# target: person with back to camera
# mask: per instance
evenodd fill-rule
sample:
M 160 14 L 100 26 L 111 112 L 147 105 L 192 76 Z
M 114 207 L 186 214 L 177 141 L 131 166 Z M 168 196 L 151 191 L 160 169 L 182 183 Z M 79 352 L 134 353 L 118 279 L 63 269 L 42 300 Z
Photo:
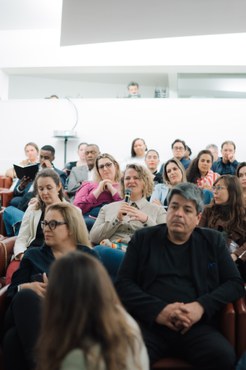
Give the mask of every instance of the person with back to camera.
M 242 187 L 243 192 L 244 204 L 246 208 L 246 162 L 241 162 L 238 166 L 236 171 L 236 175 L 239 179 L 240 183 Z
M 84 181 L 81 187 L 76 193 L 73 204 L 80 208 L 82 210 L 83 214 L 88 230 L 90 230 L 93 225 L 101 207 L 105 204 L 121 200 L 122 199 L 119 193 L 120 187 L 119 180 L 120 182 L 121 173 L 119 163 L 115 160 L 113 156 L 107 153 L 104 153 L 99 155 L 96 159 L 94 169 L 94 173 L 95 181 Z
M 148 202 L 146 198 L 150 195 L 153 189 L 153 184 L 152 175 L 145 167 L 135 164 L 129 164 L 125 169 L 122 180 L 122 188 L 121 192 L 124 197 L 124 201 L 115 202 L 102 207 L 90 233 L 91 242 L 95 245 L 94 249 L 98 252 L 113 281 L 114 281 L 120 264 L 124 256 L 129 240 L 136 230 L 161 223 L 165 222 L 166 218 L 166 212 L 163 208 Z
M 223 175 L 215 181 L 213 188 L 214 197 L 210 205 L 205 208 L 200 219 L 199 226 L 212 228 L 222 232 L 226 239 L 229 251 L 233 260 L 237 263 L 242 275 L 245 280 L 246 276 L 244 269 L 246 258 L 246 209 L 244 205 L 242 188 L 241 188 L 239 180 L 235 175 Z
M 4 370 L 33 370 L 35 367 L 34 349 L 39 332 L 41 316 L 41 309 L 46 291 L 48 282 L 49 270 L 53 262 L 63 256 L 72 251 L 78 250 L 82 253 L 88 253 L 98 258 L 96 252 L 91 248 L 87 229 L 78 209 L 72 205 L 66 202 L 60 202 L 49 205 L 46 209 L 42 226 L 44 234 L 44 244 L 39 248 L 28 248 L 25 253 L 20 263 L 20 267 L 14 274 L 10 285 L 7 291 L 7 297 L 10 302 L 8 310 L 5 317 L 3 345 L 4 359 Z M 70 306 L 71 310 L 71 315 L 73 307 Z
M 44 309 L 41 332 L 37 347 L 38 364 L 36 370 L 117 370 L 149 370 L 149 363 L 146 348 L 143 342 L 138 325 L 132 317 L 127 314 L 120 302 L 106 271 L 96 259 L 78 252 L 72 252 L 56 261 L 53 265 L 49 277 L 49 283 L 44 303 Z
M 236 169 L 239 163 L 235 158 L 235 156 L 236 146 L 234 142 L 230 140 L 226 140 L 228 141 L 224 141 L 221 145 L 221 151 L 222 157 L 220 157 L 217 161 L 213 163 L 212 168 L 213 171 L 219 173 L 220 175 L 225 174 L 229 174 L 233 175 L 236 173 Z
M 211 166 L 212 168 L 213 160 L 213 156 L 210 150 L 202 150 L 198 153 L 197 157 L 192 160 L 186 172 L 187 179 L 188 181 L 197 184 L 198 188 L 212 190 L 212 187 L 215 181 L 220 175 L 217 173 L 212 171 Z
M 182 182 L 187 182 L 186 172 L 181 162 L 177 159 L 171 158 L 164 164 L 163 175 L 163 184 L 156 184 L 153 192 L 149 201 L 158 205 L 163 206 L 167 209 L 167 200 L 168 194 L 172 187 Z M 203 200 L 205 204 L 209 204 L 212 198 L 212 194 L 209 190 L 203 189 Z
M 121 265 L 116 283 L 117 290 L 123 304 L 131 315 L 136 319 L 140 326 L 150 359 L 151 365 L 161 358 L 173 356 L 182 358 L 189 362 L 195 369 L 212 370 L 218 369 L 232 370 L 235 364 L 236 356 L 232 346 L 217 328 L 218 322 L 217 315 L 227 302 L 232 302 L 245 295 L 244 285 L 239 273 L 228 252 L 222 235 L 218 231 L 198 227 L 203 205 L 201 190 L 195 184 L 187 183 L 180 183 L 171 189 L 168 200 L 167 221 L 163 224 L 136 231 L 128 245 L 124 260 Z

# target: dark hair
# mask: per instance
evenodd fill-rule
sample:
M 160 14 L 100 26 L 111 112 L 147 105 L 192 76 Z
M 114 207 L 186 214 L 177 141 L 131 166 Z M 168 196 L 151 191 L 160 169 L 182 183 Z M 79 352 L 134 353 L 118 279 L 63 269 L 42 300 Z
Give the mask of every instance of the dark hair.
M 64 357 L 72 350 L 78 348 L 82 350 L 87 363 L 94 365 L 93 368 L 99 368 L 100 360 L 104 361 L 106 369 L 111 370 L 117 369 L 121 370 L 126 369 L 128 357 L 125 350 L 129 347 L 132 355 L 136 357 L 141 348 L 141 342 L 136 340 L 137 329 L 128 324 L 124 310 L 119 300 L 108 274 L 103 266 L 97 259 L 82 252 L 77 251 L 69 253 L 53 262 L 49 276 L 49 282 L 44 302 L 44 306 L 41 333 L 37 346 L 38 358 L 37 370 L 58 370 Z M 97 359 L 95 355 L 91 356 L 93 345 L 99 345 L 100 349 Z M 134 369 L 140 369 L 140 365 L 134 362 Z
M 148 149 L 145 155 L 145 159 L 150 152 L 155 152 L 157 155 L 159 159 L 159 156 L 160 158 L 159 153 L 157 150 L 153 149 L 149 149 L 149 151 Z
M 61 181 L 59 175 L 54 171 L 55 170 L 50 168 L 47 168 L 40 170 L 36 175 L 34 182 L 34 195 L 35 193 L 38 199 L 37 209 L 41 208 L 43 210 L 45 209 L 45 205 L 41 198 L 40 197 L 38 191 L 38 180 L 41 178 L 46 178 L 48 177 L 52 179 L 57 187 L 61 186 L 60 187 L 60 189 L 58 192 L 58 196 L 61 201 L 65 198 Z
M 41 147 L 41 150 L 48 151 L 50 151 L 53 155 L 54 157 L 55 153 L 55 150 L 53 146 L 49 145 L 44 145 L 45 146 Z
M 195 185 L 195 184 L 190 183 L 186 182 L 188 183 L 181 183 L 174 186 L 170 191 L 167 197 L 167 199 L 168 205 L 175 194 L 177 194 L 188 200 L 192 201 L 195 205 L 197 213 L 198 214 L 202 212 L 203 210 L 204 205 L 203 200 L 203 195 L 202 190 Z
M 186 173 L 185 169 L 181 162 L 177 159 L 175 158 L 171 158 L 164 164 L 163 171 L 163 179 L 166 184 L 170 185 L 170 181 L 167 172 L 167 165 L 171 163 L 173 163 L 177 165 L 177 166 L 180 170 L 182 174 L 182 182 L 187 182 Z
M 239 180 L 237 176 L 231 175 L 222 175 L 214 182 L 214 186 L 222 181 L 223 181 L 227 189 L 228 193 L 228 199 L 226 203 L 218 206 L 213 198 L 211 202 L 206 208 L 210 209 L 209 221 L 212 228 L 216 225 L 218 220 L 221 219 L 224 221 L 223 226 L 224 230 L 229 234 L 233 232 L 238 232 L 246 237 L 245 222 L 245 218 L 246 214 L 244 206 L 243 191 Z
M 188 181 L 196 184 L 198 179 L 201 178 L 201 174 L 198 165 L 200 158 L 203 154 L 206 154 L 210 156 L 211 158 L 211 165 L 212 167 L 213 160 L 213 156 L 210 150 L 204 149 L 199 152 L 196 158 L 193 159 L 189 165 L 189 166 L 186 171 L 187 179 Z
M 186 144 L 186 149 L 188 152 L 189 156 L 193 155 L 192 154 L 192 151 L 190 147 L 187 145 Z
M 180 139 L 176 139 L 171 145 L 172 150 L 174 146 L 175 144 L 175 143 L 179 142 L 183 144 L 182 145 L 184 146 L 184 149 L 186 149 L 186 145 L 185 141 L 184 141 Z
M 145 151 L 149 150 L 147 148 L 147 146 L 144 139 L 140 138 L 136 138 L 132 141 L 131 148 L 131 157 L 136 157 L 136 152 L 135 154 L 134 147 L 135 143 L 137 140 L 141 140 L 145 146 Z
M 137 86 L 139 89 L 139 84 L 137 82 L 131 81 L 127 86 L 128 90 L 130 86 Z
M 234 149 L 235 150 L 236 150 L 236 146 L 234 142 L 230 140 L 226 140 L 228 141 L 224 141 L 221 145 L 221 149 L 223 149 L 223 146 L 226 145 L 233 145 Z
M 236 176 L 239 177 L 239 172 L 242 167 L 246 167 L 246 162 L 241 162 L 237 167 L 236 172 Z
M 121 188 L 122 198 L 124 198 L 125 190 L 124 180 L 126 172 L 128 169 L 132 169 L 136 171 L 138 173 L 139 179 L 143 181 L 144 185 L 143 193 L 143 197 L 148 197 L 152 194 L 154 186 L 153 180 L 153 176 L 151 172 L 145 167 L 141 165 L 136 164 L 132 163 L 134 164 L 128 164 L 125 169 L 125 170 L 121 179 Z

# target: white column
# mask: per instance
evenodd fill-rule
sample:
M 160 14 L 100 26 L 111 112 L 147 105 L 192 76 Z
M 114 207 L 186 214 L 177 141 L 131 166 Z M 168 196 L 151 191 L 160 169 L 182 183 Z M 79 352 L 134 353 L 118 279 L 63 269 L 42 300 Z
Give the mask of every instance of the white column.
M 4 72 L 0 70 L 0 100 L 8 100 L 8 96 L 9 82 L 9 77 Z

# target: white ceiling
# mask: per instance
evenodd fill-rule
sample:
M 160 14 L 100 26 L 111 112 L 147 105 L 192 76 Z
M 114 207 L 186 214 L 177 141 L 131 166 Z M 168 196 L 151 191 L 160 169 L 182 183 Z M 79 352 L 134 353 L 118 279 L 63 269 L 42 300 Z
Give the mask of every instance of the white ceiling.
M 176 36 L 205 35 L 217 34 L 238 33 L 246 33 L 246 27 L 245 17 L 246 11 L 246 0 L 157 0 L 89 0 L 54 0 L 0 0 L 0 52 L 5 57 L 0 59 L 0 67 L 8 76 L 33 76 L 43 78 L 70 80 L 104 81 L 110 76 L 115 83 L 121 81 L 122 75 L 137 75 L 142 78 L 147 74 L 163 75 L 183 73 L 246 73 L 246 65 L 242 47 L 243 43 L 238 44 L 225 35 L 229 45 L 215 44 L 209 49 L 210 38 L 206 39 L 207 46 L 203 49 L 208 51 L 203 63 L 196 63 L 199 52 L 196 44 L 203 48 L 204 36 L 196 40 L 195 47 L 190 44 L 188 38 L 184 37 L 177 40 Z M 36 38 L 34 40 L 39 48 L 38 52 L 29 41 L 29 35 L 38 35 L 43 33 L 50 35 L 50 40 L 55 40 L 54 46 L 50 43 Z M 8 37 L 14 38 L 15 34 L 19 36 L 24 52 L 14 51 L 14 43 L 9 42 L 8 50 Z M 233 63 L 226 57 L 213 63 L 213 57 L 223 55 L 219 47 L 228 48 L 228 55 L 233 57 Z M 77 53 L 77 59 L 72 57 L 72 47 L 63 47 L 67 45 L 85 44 L 104 43 L 94 45 L 74 47 Z M 94 52 L 96 56 L 91 64 L 82 61 L 87 59 L 90 52 Z M 44 54 L 46 45 L 49 55 L 41 58 L 38 53 L 40 49 Z M 191 62 L 182 63 L 182 57 L 189 55 Z M 141 40 L 128 42 L 114 42 L 122 40 Z M 163 54 L 160 60 L 158 56 L 162 50 Z M 56 44 L 59 37 L 62 45 Z M 72 61 L 66 62 L 68 55 Z M 168 36 L 167 43 L 162 40 Z M 152 60 L 147 61 L 152 54 Z M 1 45 L 5 46 L 1 52 Z M 26 51 L 30 52 L 30 59 Z M 144 50 L 141 54 L 140 47 Z M 171 55 L 176 55 L 172 60 Z M 60 58 L 56 57 L 60 52 Z M 155 40 L 160 38 L 160 42 Z

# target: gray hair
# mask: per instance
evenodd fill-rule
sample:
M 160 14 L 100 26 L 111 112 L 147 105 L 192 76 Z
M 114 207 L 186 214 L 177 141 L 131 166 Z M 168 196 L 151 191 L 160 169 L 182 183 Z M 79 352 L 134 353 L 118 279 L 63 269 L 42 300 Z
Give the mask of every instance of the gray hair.
M 197 213 L 201 213 L 203 210 L 204 205 L 203 200 L 203 195 L 202 190 L 192 183 L 180 183 L 173 187 L 169 193 L 167 199 L 168 205 L 170 202 L 172 197 L 176 194 L 177 194 L 188 200 L 193 201 L 195 204 L 196 209 Z

